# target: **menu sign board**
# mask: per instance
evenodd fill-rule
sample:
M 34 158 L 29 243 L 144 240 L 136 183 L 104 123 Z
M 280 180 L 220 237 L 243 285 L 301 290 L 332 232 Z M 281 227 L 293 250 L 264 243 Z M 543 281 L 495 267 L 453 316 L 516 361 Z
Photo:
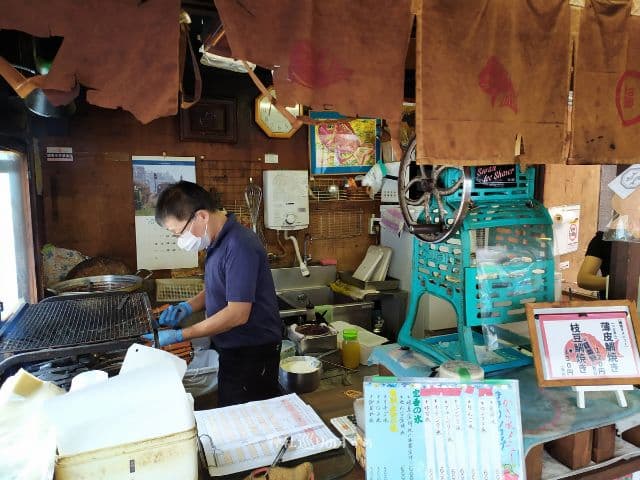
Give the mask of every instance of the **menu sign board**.
M 436 378 L 414 378 L 398 379 L 386 377 L 370 377 L 364 383 L 367 446 L 366 475 L 367 480 L 398 479 L 496 479 L 513 480 L 525 478 L 518 384 L 517 380 L 498 380 L 466 383 Z
M 493 188 L 516 187 L 516 169 L 515 165 L 494 165 L 492 166 L 480 166 L 475 168 L 474 185 L 477 188 Z
M 633 384 L 640 380 L 640 358 L 637 340 L 637 325 L 635 319 L 635 308 L 631 306 L 631 302 L 615 301 L 585 303 L 585 306 L 563 306 L 552 304 L 533 304 L 527 307 L 527 315 L 532 336 L 532 344 L 539 384 L 543 386 L 564 385 Z

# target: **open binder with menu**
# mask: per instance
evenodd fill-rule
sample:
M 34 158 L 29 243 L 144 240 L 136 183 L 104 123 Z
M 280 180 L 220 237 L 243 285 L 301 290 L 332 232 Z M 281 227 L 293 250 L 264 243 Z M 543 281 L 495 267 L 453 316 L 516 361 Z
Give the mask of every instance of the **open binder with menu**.
M 335 449 L 341 446 L 341 442 L 328 428 L 314 410 L 294 393 L 276 398 L 209 410 L 195 412 L 198 433 L 204 452 L 210 476 L 222 476 L 270 465 L 287 439 L 291 437 L 290 445 L 282 458 L 283 462 L 305 457 Z

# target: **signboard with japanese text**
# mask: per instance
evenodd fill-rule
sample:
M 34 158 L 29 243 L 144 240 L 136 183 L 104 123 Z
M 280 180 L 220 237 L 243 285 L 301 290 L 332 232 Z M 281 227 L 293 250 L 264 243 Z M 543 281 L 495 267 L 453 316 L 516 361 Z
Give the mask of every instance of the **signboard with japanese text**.
M 516 187 L 516 169 L 515 165 L 492 165 L 490 166 L 479 166 L 475 168 L 474 185 L 475 188 L 493 188 Z
M 524 462 L 518 384 L 517 380 L 497 380 L 478 382 L 462 382 L 437 378 L 418 378 L 368 377 L 364 383 L 367 451 L 366 476 L 367 480 L 442 478 L 457 480 L 476 478 L 495 478 L 515 480 L 524 478 Z
M 614 300 L 598 302 L 574 302 L 570 304 L 530 304 L 526 306 L 538 382 L 540 386 L 583 385 L 612 385 L 635 384 L 640 382 L 640 356 L 638 346 L 638 336 L 639 330 L 635 305 L 628 301 Z

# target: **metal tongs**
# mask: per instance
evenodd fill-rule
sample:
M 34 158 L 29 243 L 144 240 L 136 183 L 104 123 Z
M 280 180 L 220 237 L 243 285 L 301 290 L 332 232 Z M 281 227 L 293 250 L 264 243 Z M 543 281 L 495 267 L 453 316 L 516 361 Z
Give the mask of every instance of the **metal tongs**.
M 159 329 L 159 324 L 157 319 L 153 317 L 152 316 L 151 325 L 152 330 L 153 334 L 154 342 L 154 347 L 158 349 L 161 349 L 160 344 L 158 331 Z

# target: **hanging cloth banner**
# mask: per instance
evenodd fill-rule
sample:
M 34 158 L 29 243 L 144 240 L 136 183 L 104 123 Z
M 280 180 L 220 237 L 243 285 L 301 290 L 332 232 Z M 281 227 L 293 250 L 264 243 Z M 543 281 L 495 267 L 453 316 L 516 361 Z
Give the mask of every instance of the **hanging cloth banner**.
M 278 103 L 285 105 L 304 104 L 315 110 L 333 110 L 348 117 L 358 116 L 385 119 L 389 124 L 393 138 L 398 139 L 404 93 L 405 62 L 413 19 L 410 0 L 346 1 L 340 0 L 307 1 L 293 0 L 216 0 L 215 3 L 224 26 L 226 36 L 234 58 L 243 59 L 273 70 L 273 77 Z
M 50 101 L 55 105 L 67 103 L 77 96 L 77 83 L 87 86 L 87 102 L 101 107 L 126 109 L 144 124 L 159 117 L 177 114 L 179 85 L 178 66 L 179 22 L 179 0 L 120 1 L 86 0 L 82 1 L 54 0 L 42 1 L 0 0 L 0 29 L 21 30 L 37 37 L 61 36 L 63 40 L 48 74 L 41 77 L 37 87 L 44 89 Z M 49 94 L 50 90 L 57 91 L 56 97 Z
M 630 164 L 637 163 L 640 155 L 640 58 L 637 54 L 640 49 L 640 17 L 631 16 L 632 1 L 587 1 L 581 15 L 574 79 L 573 134 L 569 163 L 578 164 L 596 164 L 611 163 Z
M 528 1 L 496 0 L 479 0 L 460 2 L 445 0 L 424 0 L 418 14 L 417 34 L 416 107 L 417 163 L 424 164 L 483 165 L 517 163 L 563 163 L 562 150 L 565 133 L 569 71 L 570 9 L 567 0 L 532 0 Z

